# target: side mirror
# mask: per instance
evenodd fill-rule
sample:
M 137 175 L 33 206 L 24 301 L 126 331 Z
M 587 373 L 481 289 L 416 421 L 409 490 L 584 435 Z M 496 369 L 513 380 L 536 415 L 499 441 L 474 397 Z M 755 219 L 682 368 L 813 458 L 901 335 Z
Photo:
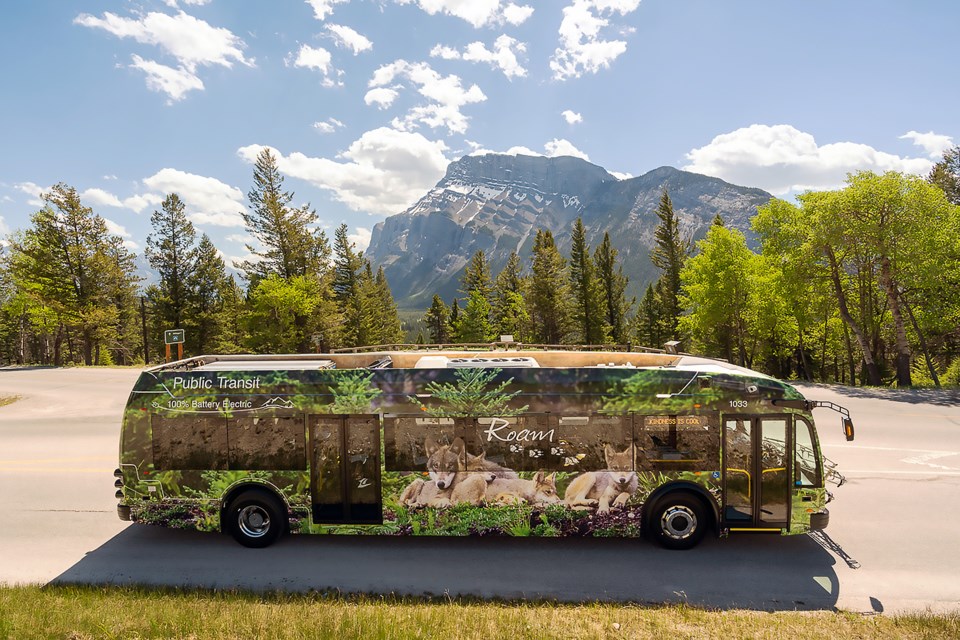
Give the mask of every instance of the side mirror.
M 847 441 L 854 441 L 854 425 L 852 419 L 848 417 L 844 417 L 842 420 L 843 431 Z

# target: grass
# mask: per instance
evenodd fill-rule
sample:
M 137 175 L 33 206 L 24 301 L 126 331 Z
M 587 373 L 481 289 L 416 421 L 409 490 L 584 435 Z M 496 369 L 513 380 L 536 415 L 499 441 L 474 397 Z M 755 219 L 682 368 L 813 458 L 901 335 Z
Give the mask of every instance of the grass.
M 22 397 L 19 395 L 8 395 L 4 396 L 0 396 L 0 407 L 6 406 L 11 404 L 15 402 Z
M 850 613 L 812 612 L 709 611 L 683 606 L 644 607 L 639 605 L 494 602 L 446 598 L 434 600 L 370 596 L 342 597 L 335 594 L 273 595 L 260 596 L 246 593 L 170 590 L 119 587 L 39 586 L 0 587 L 0 638 L 66 638 L 77 640 L 92 638 L 292 638 L 362 638 L 366 640 L 405 638 L 455 640 L 508 638 L 512 640 L 558 638 L 567 640 L 602 638 L 695 638 L 699 639 L 761 638 L 795 640 L 810 638 L 935 638 L 960 637 L 960 615 L 864 616 Z

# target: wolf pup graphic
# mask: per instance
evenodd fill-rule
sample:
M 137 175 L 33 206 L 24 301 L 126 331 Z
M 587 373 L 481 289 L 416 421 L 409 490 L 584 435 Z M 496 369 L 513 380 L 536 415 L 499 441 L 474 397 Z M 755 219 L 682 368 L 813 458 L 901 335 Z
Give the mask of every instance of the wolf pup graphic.
M 618 452 L 608 443 L 604 450 L 606 469 L 602 471 L 584 473 L 571 481 L 566 490 L 564 501 L 569 507 L 596 507 L 599 513 L 609 512 L 611 506 L 622 507 L 638 489 L 638 479 L 635 471 L 636 449 L 632 443 L 624 452 Z
M 487 503 L 512 504 L 519 504 L 524 502 L 539 506 L 561 502 L 556 489 L 556 473 L 547 476 L 545 472 L 539 470 L 532 480 L 516 478 L 497 478 L 487 484 L 486 495 Z
M 427 470 L 430 477 L 429 482 L 418 478 L 406 487 L 400 497 L 400 503 L 407 506 L 420 507 L 424 506 L 444 507 L 463 502 L 479 505 L 485 498 L 488 473 L 467 473 L 467 456 L 463 440 L 458 437 L 449 445 L 439 445 L 429 436 L 425 439 L 424 446 L 427 457 Z

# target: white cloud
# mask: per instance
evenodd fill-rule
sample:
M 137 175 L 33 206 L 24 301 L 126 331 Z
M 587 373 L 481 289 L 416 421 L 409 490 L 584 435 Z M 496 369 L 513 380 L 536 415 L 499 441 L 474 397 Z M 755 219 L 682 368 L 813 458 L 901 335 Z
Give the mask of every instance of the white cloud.
M 230 234 L 225 237 L 226 240 L 232 242 L 245 245 L 250 244 L 250 245 L 255 244 L 256 240 L 253 236 L 243 233 L 239 233 L 235 234 Z
M 568 109 L 569 110 L 564 110 L 561 114 L 567 123 L 571 125 L 581 123 L 583 119 L 581 114 Z
M 534 11 L 532 7 L 499 0 L 396 0 L 400 5 L 415 4 L 431 16 L 440 13 L 459 18 L 478 28 L 488 25 L 502 25 L 506 23 L 517 26 L 527 20 Z
M 214 27 L 204 21 L 180 11 L 173 16 L 157 12 L 151 12 L 136 18 L 125 18 L 106 11 L 101 17 L 81 13 L 74 19 L 74 23 L 85 27 L 102 29 L 120 38 L 131 38 L 138 42 L 159 47 L 178 61 L 178 69 L 133 54 L 131 67 L 145 72 L 148 89 L 165 93 L 169 96 L 168 104 L 180 100 L 191 90 L 203 90 L 204 86 L 197 74 L 197 67 L 217 65 L 232 68 L 234 61 L 252 67 L 255 62 L 243 55 L 244 41 L 225 28 Z M 199 1 L 186 0 L 187 4 L 204 4 L 203 0 Z
M 162 203 L 164 196 L 153 193 L 145 193 L 128 197 L 123 200 L 123 205 L 128 208 L 139 214 L 145 209 L 149 207 L 157 207 Z
M 122 239 L 123 246 L 129 250 L 136 250 L 140 248 L 138 244 L 131 239 L 131 234 L 127 231 L 125 227 L 105 217 L 101 216 L 106 226 L 109 233 L 118 236 Z
M 158 46 L 174 57 L 187 71 L 194 72 L 197 66 L 221 65 L 230 69 L 235 61 L 253 67 L 253 61 L 246 58 L 242 50 L 246 45 L 242 40 L 227 29 L 213 26 L 181 11 L 175 17 L 162 13 L 152 12 L 136 19 L 123 17 L 107 12 L 100 18 L 87 14 L 78 15 L 73 23 L 92 28 L 100 28 L 120 38 L 132 38 L 140 43 Z
M 632 174 L 623 172 L 609 171 L 607 172 L 615 177 L 620 180 L 626 180 L 634 177 Z
M 572 156 L 580 158 L 584 160 L 589 161 L 588 155 L 576 147 L 569 141 L 565 139 L 553 139 L 545 144 L 546 155 L 549 157 L 566 156 Z
M 487 49 L 486 45 L 478 41 L 467 45 L 462 55 L 463 59 L 467 61 L 487 63 L 503 72 L 508 79 L 526 76 L 527 71 L 520 63 L 517 56 L 526 53 L 526 44 L 518 41 L 507 35 L 500 35 L 495 42 L 493 50 Z
M 606 40 L 600 32 L 610 26 L 610 21 L 601 15 L 615 13 L 625 15 L 637 9 L 641 0 L 573 0 L 572 4 L 563 9 L 563 17 L 559 30 L 560 44 L 550 61 L 550 67 L 556 80 L 563 80 L 580 77 L 584 73 L 595 73 L 600 70 L 609 67 L 612 62 L 626 51 L 627 43 L 622 40 Z M 620 33 L 629 33 L 631 29 L 620 28 Z
M 0 235 L 4 236 L 4 238 L 0 239 L 0 244 L 6 245 L 6 237 L 11 231 L 3 216 L 0 216 Z M 369 238 L 368 243 L 369 245 Z
M 931 132 L 923 133 L 911 130 L 898 138 L 903 139 L 909 139 L 916 145 L 922 147 L 929 157 L 939 160 L 943 153 L 954 146 L 952 137 Z
M 340 75 L 341 72 L 332 66 L 332 56 L 329 51 L 321 47 L 314 48 L 309 45 L 302 44 L 295 57 L 291 54 L 287 57 L 286 62 L 288 65 L 320 71 L 324 77 L 322 84 L 327 87 L 334 86 L 338 83 L 331 78 L 332 75 Z
M 376 104 L 381 109 L 385 109 L 392 105 L 398 95 L 398 91 L 394 89 L 385 87 L 379 87 L 370 90 L 365 94 L 364 99 L 365 104 L 370 105 Z
M 202 6 L 208 4 L 212 0 L 179 0 L 181 2 L 187 5 Z M 179 8 L 178 5 L 178 0 L 171 0 L 164 0 L 165 4 L 173 8 Z
M 81 201 L 90 204 L 120 208 L 124 208 L 124 205 L 117 196 L 102 189 L 96 188 L 90 188 L 80 193 Z
M 368 84 L 372 89 L 392 85 L 397 79 L 404 79 L 416 86 L 418 92 L 429 100 L 429 104 L 413 107 L 404 117 L 393 120 L 394 128 L 407 130 L 417 127 L 421 122 L 432 128 L 446 127 L 451 133 L 464 133 L 468 127 L 467 123 L 468 119 L 460 110 L 466 105 L 485 101 L 486 97 L 477 85 L 471 85 L 468 89 L 464 89 L 458 76 L 454 75 L 442 76 L 426 63 L 410 63 L 402 59 L 380 67 L 374 73 Z
M 244 208 L 242 190 L 226 184 L 215 178 L 197 175 L 170 168 L 165 168 L 142 181 L 151 193 L 144 197 L 154 200 L 163 198 L 157 194 L 177 193 L 184 203 L 189 219 L 195 223 L 231 227 L 242 227 L 244 223 L 239 212 Z
M 18 190 L 31 196 L 31 199 L 27 200 L 27 205 L 41 207 L 45 204 L 41 198 L 42 194 L 50 190 L 47 188 L 42 187 L 32 182 L 16 183 L 13 187 Z
M 373 48 L 373 43 L 367 38 L 350 27 L 342 25 L 330 24 L 326 28 L 334 37 L 334 41 L 338 46 L 352 50 L 355 55 Z
M 162 93 L 166 93 L 169 97 L 168 104 L 183 99 L 188 91 L 195 90 L 204 90 L 204 85 L 200 78 L 182 66 L 176 69 L 150 60 L 144 60 L 134 53 L 132 57 L 133 63 L 129 67 L 143 71 L 146 75 L 146 81 L 148 89 Z
M 305 0 L 307 4 L 313 8 L 315 17 L 317 20 L 321 21 L 325 20 L 328 15 L 332 14 L 335 5 L 344 3 L 350 0 Z
M 354 210 L 383 215 L 395 213 L 408 207 L 432 187 L 444 174 L 449 161 L 445 156 L 446 145 L 441 141 L 429 140 L 419 133 L 382 127 L 366 132 L 336 159 L 310 157 L 298 152 L 286 156 L 274 149 L 279 169 L 286 175 L 307 181 L 320 188 L 332 191 L 335 198 Z M 252 164 L 264 146 L 251 145 L 238 149 L 238 155 Z
M 344 123 L 332 117 L 331 117 L 324 121 L 317 121 L 312 125 L 314 129 L 323 134 L 329 134 L 334 132 L 339 128 L 345 127 Z
M 913 174 L 924 174 L 930 170 L 932 163 L 929 159 L 902 157 L 877 150 L 867 145 L 850 142 L 841 142 L 819 145 L 811 134 L 800 131 L 789 125 L 754 125 L 716 136 L 708 145 L 691 150 L 685 157 L 691 162 L 682 168 L 688 171 L 714 176 L 736 184 L 757 186 L 777 195 L 806 190 L 821 190 L 837 188 L 843 183 L 848 173 L 861 170 L 886 171 L 890 170 Z
M 432 57 L 439 57 L 448 60 L 461 59 L 461 54 L 457 49 L 443 45 L 437 44 L 431 50 L 429 55 Z
M 544 152 L 537 152 L 525 146 L 514 146 L 504 151 L 496 151 L 484 148 L 475 143 L 467 142 L 473 149 L 469 155 L 473 156 L 490 154 L 503 155 L 520 155 L 553 157 L 564 156 L 571 156 L 580 158 L 589 161 L 589 157 L 570 142 L 564 139 L 554 139 L 544 144 Z
M 371 230 L 363 227 L 357 227 L 354 233 L 348 235 L 347 237 L 348 241 L 354 244 L 357 251 L 365 251 L 369 246 L 371 240 L 372 232 Z

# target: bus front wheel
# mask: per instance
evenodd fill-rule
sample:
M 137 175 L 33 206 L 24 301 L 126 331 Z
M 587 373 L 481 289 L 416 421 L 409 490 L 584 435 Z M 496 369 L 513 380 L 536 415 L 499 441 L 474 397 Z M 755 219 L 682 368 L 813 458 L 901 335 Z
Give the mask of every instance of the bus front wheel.
M 684 550 L 695 547 L 702 539 L 708 526 L 707 513 L 702 501 L 691 494 L 678 492 L 664 496 L 657 503 L 650 515 L 649 530 L 657 541 L 667 549 Z
M 261 490 L 246 490 L 232 500 L 226 512 L 226 523 L 234 539 L 246 547 L 259 548 L 267 547 L 278 539 L 285 529 L 285 510 L 276 498 Z

